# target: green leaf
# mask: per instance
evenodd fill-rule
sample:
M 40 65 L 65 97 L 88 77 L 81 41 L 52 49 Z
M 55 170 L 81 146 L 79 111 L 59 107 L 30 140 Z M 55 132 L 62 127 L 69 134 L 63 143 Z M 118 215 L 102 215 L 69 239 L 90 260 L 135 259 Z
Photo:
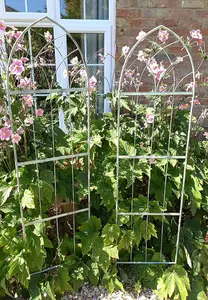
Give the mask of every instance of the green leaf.
M 32 192 L 30 190 L 26 189 L 24 192 L 24 194 L 21 200 L 22 206 L 24 208 L 35 209 L 34 196 Z
M 119 250 L 124 249 L 128 250 L 130 252 L 133 242 L 134 236 L 134 232 L 130 230 L 129 230 L 125 232 L 124 233 L 122 237 L 118 246 L 118 248 Z
M 116 224 L 105 224 L 107 225 L 103 228 L 102 237 L 104 237 L 105 246 L 106 245 L 113 244 L 115 240 L 116 243 L 120 235 L 120 227 Z
M 65 268 L 61 267 L 60 267 L 57 273 L 57 276 L 54 277 L 53 284 L 53 289 L 61 294 L 62 294 L 66 291 L 71 291 L 72 289 L 71 285 L 69 283 L 70 279 L 68 271 Z
M 90 268 L 89 274 L 88 276 L 91 283 L 96 286 L 98 284 L 99 278 L 99 267 L 98 263 L 94 262 L 91 262 L 89 266 Z
M 188 291 L 190 291 L 190 283 L 187 272 L 184 270 L 182 266 L 176 265 L 177 266 L 170 267 L 166 270 L 161 278 L 159 278 L 158 283 L 157 291 L 154 292 L 162 299 L 170 298 L 172 299 L 174 294 L 176 296 L 178 295 L 180 300 L 186 300 L 188 295 Z
M 7 187 L 9 186 L 3 186 L 5 187 L 1 187 L 0 190 L 1 195 L 0 198 L 0 205 L 3 206 L 4 204 L 10 196 L 11 192 L 14 187 L 15 186 L 11 186 Z
M 118 259 L 119 257 L 118 253 L 118 249 L 117 246 L 107 246 L 103 248 L 103 252 L 104 251 L 112 258 Z

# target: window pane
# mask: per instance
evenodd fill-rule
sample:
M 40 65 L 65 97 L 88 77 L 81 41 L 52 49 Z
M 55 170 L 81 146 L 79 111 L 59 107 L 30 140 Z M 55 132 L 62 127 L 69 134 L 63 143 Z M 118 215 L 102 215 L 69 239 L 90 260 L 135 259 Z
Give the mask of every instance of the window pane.
M 109 0 L 60 0 L 61 10 L 61 18 L 70 19 L 99 19 L 103 20 L 109 18 Z
M 9 12 L 25 12 L 27 11 L 25 5 L 25 0 L 5 0 L 6 7 L 6 11 Z M 32 0 L 27 0 L 28 10 L 28 12 L 37 12 L 42 13 L 47 12 L 46 4 L 46 0 L 40 0 L 36 1 Z
M 23 0 L 5 0 L 6 10 L 8 12 L 25 12 L 25 1 Z
M 27 0 L 28 6 L 28 12 L 36 12 L 43 13 L 47 12 L 46 0 L 40 0 L 36 1 L 32 0 Z
M 102 64 L 102 62 L 99 54 L 100 54 L 104 55 L 104 34 L 102 33 L 89 33 L 85 34 L 73 34 L 73 36 L 76 41 L 80 47 L 87 63 L 88 64 Z M 75 45 L 68 38 L 68 53 L 73 52 L 71 51 L 75 50 Z M 71 56 L 69 56 L 69 64 L 70 62 Z

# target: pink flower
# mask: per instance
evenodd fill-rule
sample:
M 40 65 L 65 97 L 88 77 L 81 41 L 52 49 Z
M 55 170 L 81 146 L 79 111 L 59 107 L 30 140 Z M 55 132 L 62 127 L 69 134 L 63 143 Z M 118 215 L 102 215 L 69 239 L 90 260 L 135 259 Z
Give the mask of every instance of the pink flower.
M 186 84 L 186 91 L 193 91 L 194 87 L 194 82 L 190 82 L 192 83 Z
M 22 44 L 17 44 L 15 50 L 16 51 L 26 51 L 27 50 L 25 46 Z
M 33 105 L 33 99 L 31 95 L 27 95 L 23 97 L 23 99 L 25 103 L 28 107 L 32 107 Z
M 35 114 L 36 114 L 37 117 L 42 117 L 44 113 L 44 110 L 40 108 L 38 109 L 37 109 Z
M 53 38 L 51 33 L 48 31 L 44 33 L 44 36 L 47 42 L 51 42 Z
M 207 140 L 208 138 L 208 132 L 205 132 L 204 135 L 206 138 Z
M 25 122 L 26 125 L 32 125 L 34 123 L 34 119 L 31 117 L 27 117 L 24 122 Z
M 21 127 L 19 127 L 17 131 L 18 134 L 20 135 L 24 133 L 24 129 Z
M 146 55 L 144 51 L 140 50 L 139 50 L 137 59 L 142 62 L 145 61 L 146 61 Z
M 159 92 L 166 92 L 167 90 L 167 86 L 165 85 L 161 85 L 159 88 Z
M 5 121 L 5 126 L 9 128 L 10 126 L 11 128 L 11 122 L 6 116 L 2 119 Z
M 165 74 L 166 70 L 163 65 L 161 61 L 160 66 L 158 64 L 156 60 L 155 59 L 151 59 L 147 66 L 147 68 L 152 75 L 158 80 L 161 80 L 162 78 Z
M 136 38 L 137 40 L 141 40 L 146 36 L 146 32 L 142 31 L 141 30 Z
M 106 58 L 104 55 L 100 54 L 97 55 L 100 57 L 102 63 L 104 63 Z
M 18 76 L 20 76 L 24 70 L 24 67 L 22 61 L 17 59 L 13 59 L 13 63 L 10 65 L 9 70 L 11 73 L 12 74 Z
M 20 78 L 20 82 L 18 86 L 20 88 L 30 87 L 31 83 L 31 79 L 26 77 L 21 79 Z
M 193 39 L 202 40 L 203 38 L 203 37 L 200 30 L 198 29 L 196 30 L 194 30 L 190 31 L 190 34 Z
M 12 143 L 14 144 L 18 144 L 21 139 L 21 137 L 17 132 L 16 134 L 12 134 Z
M 11 30 L 13 31 L 10 31 L 6 32 L 7 40 L 8 44 L 9 42 L 10 44 L 15 37 L 15 31 Z
M 182 104 L 180 105 L 179 106 L 179 110 L 184 110 L 188 108 L 189 106 L 189 104 Z
M 6 28 L 5 22 L 2 20 L 0 22 L 0 31 L 5 32 Z
M 124 46 L 122 49 L 122 55 L 125 57 L 129 51 L 130 48 L 128 46 Z
M 14 36 L 17 40 L 20 36 L 21 36 L 22 32 L 23 31 L 17 31 Z
M 169 35 L 168 31 L 164 30 L 160 30 L 158 34 L 158 37 L 160 41 L 164 43 L 168 40 L 169 36 Z
M 127 70 L 125 73 L 125 76 L 128 78 L 133 78 L 133 77 L 135 74 L 135 70 L 129 70 L 131 69 Z
M 21 60 L 23 63 L 26 63 L 30 60 L 26 57 L 22 57 Z
M 146 120 L 148 124 L 152 124 L 154 121 L 154 115 L 152 114 L 146 114 Z
M 86 77 L 87 75 L 87 74 L 86 70 L 81 69 L 80 72 L 80 76 L 82 77 Z
M 89 80 L 90 92 L 92 92 L 97 84 L 97 80 L 93 75 Z
M 12 133 L 10 129 L 7 127 L 3 127 L 5 128 L 1 128 L 0 131 L 0 140 L 4 141 L 3 140 L 9 141 L 11 137 Z
M 198 99 L 195 99 L 194 101 L 194 105 L 200 105 L 201 104 Z

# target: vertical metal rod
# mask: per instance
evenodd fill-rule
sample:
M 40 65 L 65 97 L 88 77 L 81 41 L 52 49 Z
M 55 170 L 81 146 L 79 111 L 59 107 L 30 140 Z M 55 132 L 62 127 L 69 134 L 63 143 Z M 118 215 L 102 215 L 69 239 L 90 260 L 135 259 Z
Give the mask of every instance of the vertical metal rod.
M 52 142 L 52 149 L 53 157 L 55 157 L 55 144 L 54 127 L 53 112 L 52 95 L 50 92 L 50 98 L 51 118 Z M 57 190 L 57 184 L 56 167 L 56 161 L 53 161 L 54 177 L 54 193 L 56 208 L 56 217 L 58 214 L 58 207 Z M 56 220 L 56 229 L 57 233 L 58 247 L 60 244 L 59 225 L 59 221 L 57 218 Z
M 83 18 L 85 21 L 86 17 L 86 0 L 83 0 Z
M 32 44 L 31 35 L 31 31 L 32 30 L 28 29 L 28 38 L 29 44 L 30 62 L 32 67 L 31 69 L 31 73 L 32 81 L 34 84 L 35 80 L 34 63 L 33 57 Z M 42 216 L 42 204 L 41 199 L 40 184 L 39 167 L 38 163 L 37 165 L 36 163 L 37 178 L 38 192 L 39 207 L 40 213 L 41 218 Z M 36 134 L 35 129 L 35 125 L 33 121 L 33 137 L 34 143 L 35 157 L 36 161 L 38 159 L 37 154 Z M 35 107 L 35 112 L 37 109 L 37 97 L 32 98 L 36 101 L 34 101 Z M 32 108 L 32 115 L 34 119 L 34 112 Z
M 170 148 L 171 138 L 172 130 L 173 120 L 174 102 L 174 97 L 169 97 L 172 99 L 171 106 L 171 112 L 170 125 L 169 130 L 168 145 L 167 156 L 171 155 L 170 154 Z M 164 189 L 163 206 L 163 210 L 166 202 L 166 195 L 168 174 L 168 170 L 169 162 L 167 161 L 165 172 L 165 178 Z M 164 219 L 165 217 L 163 215 L 162 220 L 161 237 L 160 254 L 160 261 L 162 258 L 163 244 L 164 226 Z

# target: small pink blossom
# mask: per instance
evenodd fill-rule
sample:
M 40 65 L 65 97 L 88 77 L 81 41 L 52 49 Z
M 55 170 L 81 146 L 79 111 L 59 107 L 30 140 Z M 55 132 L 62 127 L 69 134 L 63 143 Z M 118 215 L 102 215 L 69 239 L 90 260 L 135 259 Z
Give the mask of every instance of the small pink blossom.
M 21 139 L 21 137 L 17 132 L 16 134 L 12 134 L 12 143 L 14 144 L 18 144 Z
M 15 50 L 16 51 L 26 51 L 27 50 L 25 46 L 22 44 L 17 44 Z
M 186 84 L 186 91 L 193 91 L 195 84 L 194 86 L 194 82 L 190 82 L 189 84 Z
M 21 135 L 24 133 L 24 129 L 21 127 L 19 127 L 17 131 L 18 134 Z
M 146 120 L 148 124 L 152 124 L 154 121 L 154 115 L 152 114 L 146 114 Z
M 11 137 L 12 133 L 10 129 L 7 127 L 3 127 L 5 128 L 1 128 L 0 131 L 0 140 L 5 141 L 3 140 L 9 141 Z
M 125 57 L 129 51 L 130 48 L 128 46 L 124 46 L 122 49 L 122 55 Z
M 9 70 L 11 73 L 12 74 L 18 76 L 20 76 L 24 70 L 24 67 L 22 61 L 18 59 L 13 59 L 13 63 L 10 65 Z
M 146 61 L 146 55 L 144 51 L 140 50 L 139 50 L 137 59 L 142 62 L 145 61 Z
M 31 79 L 26 77 L 25 78 L 21 78 L 18 86 L 20 88 L 30 87 L 31 83 Z
M 179 105 L 179 110 L 186 110 L 189 106 L 189 104 L 183 104 Z
M 6 28 L 5 22 L 2 20 L 0 22 L 0 30 L 1 32 L 5 32 Z
M 203 38 L 203 37 L 200 30 L 198 29 L 196 30 L 194 30 L 190 31 L 190 34 L 193 39 L 202 40 Z
M 93 75 L 89 80 L 90 92 L 92 92 L 97 84 L 97 80 Z
M 80 76 L 82 77 L 86 77 L 87 75 L 87 74 L 86 70 L 81 69 L 80 72 Z
M 164 43 L 168 40 L 169 36 L 169 34 L 167 30 L 160 30 L 158 34 L 158 37 L 160 41 Z
M 21 60 L 23 63 L 26 63 L 30 60 L 26 57 L 22 57 Z
M 163 65 L 161 61 L 160 65 L 158 65 L 157 61 L 155 59 L 151 59 L 147 66 L 147 68 L 149 71 L 157 80 L 161 80 L 162 78 L 165 74 L 166 70 Z
M 159 92 L 166 92 L 167 90 L 167 86 L 165 85 L 161 85 L 159 88 Z
M 135 70 L 132 70 L 130 69 L 125 72 L 125 77 L 130 78 L 130 79 L 134 77 L 135 73 Z
M 17 31 L 14 35 L 14 36 L 17 40 L 21 35 L 23 32 L 21 31 Z M 22 39 L 21 38 L 21 40 L 22 40 Z
M 194 101 L 194 105 L 200 105 L 201 104 L 198 99 L 195 99 Z
M 44 113 L 44 110 L 40 108 L 38 109 L 37 109 L 35 113 L 37 117 L 42 117 Z
M 53 38 L 51 33 L 48 31 L 44 33 L 44 36 L 47 42 L 51 42 Z
M 8 116 L 4 116 L 3 119 L 5 123 L 5 126 L 9 128 L 11 127 L 11 121 L 6 117 Z
M 33 117 L 27 117 L 24 122 L 25 122 L 26 125 L 31 125 L 35 122 L 34 121 Z
M 208 132 L 205 132 L 204 135 L 207 140 L 208 138 Z
M 137 40 L 141 40 L 145 37 L 147 33 L 143 31 L 140 31 L 137 37 L 136 38 Z
M 23 97 L 23 99 L 25 103 L 28 107 L 32 107 L 33 105 L 33 99 L 31 95 L 27 95 Z
M 10 31 L 6 32 L 7 40 L 8 44 L 9 42 L 10 44 L 15 37 L 15 31 L 11 30 L 13 31 Z

